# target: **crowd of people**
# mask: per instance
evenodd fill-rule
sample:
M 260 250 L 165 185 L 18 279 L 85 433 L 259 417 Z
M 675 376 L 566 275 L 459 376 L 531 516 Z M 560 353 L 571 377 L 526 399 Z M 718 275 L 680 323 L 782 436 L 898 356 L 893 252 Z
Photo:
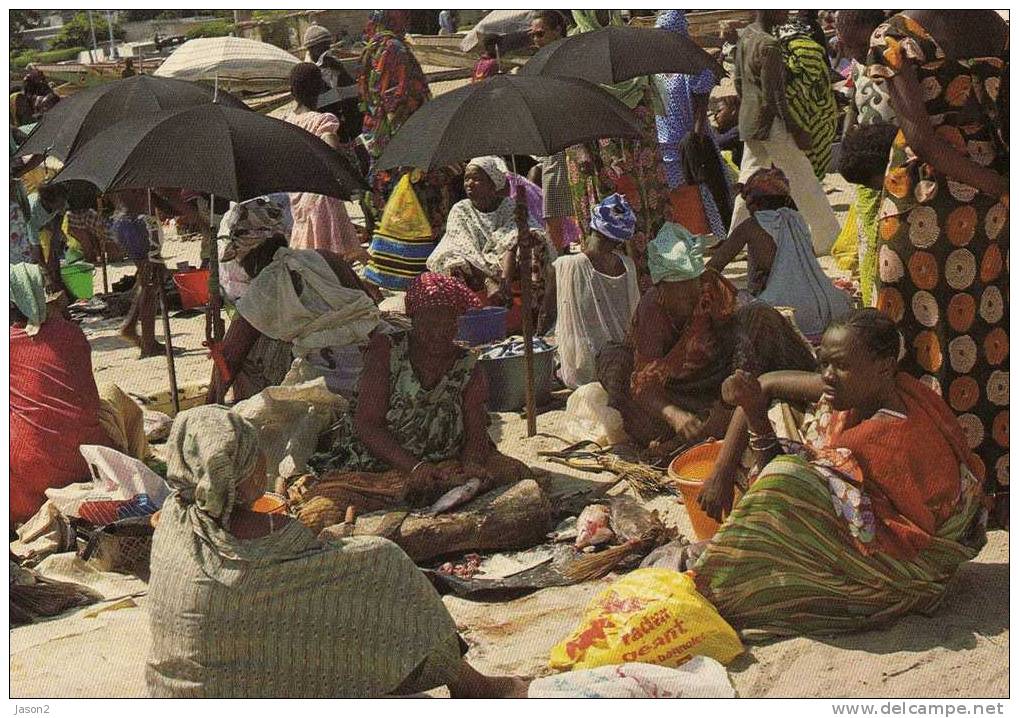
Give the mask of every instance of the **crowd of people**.
M 330 53 L 331 33 L 315 25 L 303 36 L 309 58 L 291 71 L 292 121 L 367 170 L 366 228 L 358 229 L 340 200 L 307 194 L 273 195 L 230 207 L 219 227 L 224 296 L 236 310 L 211 377 L 206 406 L 177 415 L 168 444 L 167 481 L 173 491 L 158 519 L 152 552 L 150 690 L 158 696 L 373 695 L 411 693 L 446 684 L 454 696 L 525 696 L 526 680 L 481 675 L 464 661 L 465 645 L 437 595 L 404 552 L 383 538 L 335 538 L 327 526 L 250 510 L 267 486 L 257 429 L 224 406 L 281 383 L 296 359 L 310 363 L 351 405 L 313 465 L 325 478 L 308 491 L 363 512 L 422 506 L 473 479 L 486 491 L 529 478 L 530 468 L 498 451 L 488 436 L 488 386 L 475 354 L 457 343 L 458 320 L 474 307 L 506 307 L 511 332 L 521 327 L 521 278 L 531 274 L 533 327 L 555 340 L 559 379 L 569 389 L 599 381 L 635 447 L 651 462 L 714 437 L 725 445 L 699 500 L 708 515 L 725 521 L 715 537 L 691 547 L 688 568 L 700 591 L 735 628 L 774 636 L 859 630 L 937 607 L 957 566 L 980 551 L 986 525 L 1008 526 L 1008 27 L 994 11 L 842 10 L 822 18 L 834 35 L 830 43 L 816 11 L 760 10 L 745 28 L 721 27 L 723 64 L 730 65 L 736 97 L 714 101 L 715 74 L 642 76 L 603 88 L 632 110 L 644 132 L 638 139 L 602 139 L 539 158 L 527 178 L 511 171 L 505 157 L 485 156 L 430 172 L 379 170 L 372 165 L 407 118 L 432 99 L 427 80 L 406 39 L 406 11 L 372 11 L 356 78 Z M 84 247 L 102 246 L 109 235 L 136 266 L 135 297 L 120 334 L 148 357 L 165 351 L 154 335 L 155 288 L 162 279 L 160 218 L 206 227 L 216 210 L 188 191 L 122 192 L 109 199 L 116 212 L 105 225 L 85 203 L 69 211 L 66 189 L 46 184 L 27 197 L 19 177 L 30 165 L 13 157 L 26 104 L 12 97 L 11 241 L 12 527 L 40 508 L 44 489 L 87 477 L 77 445 L 97 443 L 138 451 L 102 431 L 100 399 L 82 330 L 61 316 L 59 259 L 72 235 Z M 620 10 L 541 11 L 529 21 L 533 47 L 626 23 Z M 856 188 L 851 214 L 841 227 L 824 189 L 825 176 L 836 169 Z M 354 86 L 359 103 L 324 113 L 317 99 L 332 88 Z M 501 71 L 499 41 L 486 38 L 474 82 Z M 832 253 L 852 273 L 856 292 L 834 284 L 818 259 Z M 379 301 L 401 291 L 406 325 L 385 320 Z M 687 35 L 685 11 L 659 11 L 656 27 Z M 36 111 L 48 102 L 33 73 L 22 90 Z M 746 254 L 744 287 L 726 277 Z M 308 641 L 307 625 L 342 641 Z M 252 632 L 270 614 L 281 631 Z M 522 242 L 531 250 L 531 266 L 518 266 Z M 772 407 L 796 421 L 778 425 Z

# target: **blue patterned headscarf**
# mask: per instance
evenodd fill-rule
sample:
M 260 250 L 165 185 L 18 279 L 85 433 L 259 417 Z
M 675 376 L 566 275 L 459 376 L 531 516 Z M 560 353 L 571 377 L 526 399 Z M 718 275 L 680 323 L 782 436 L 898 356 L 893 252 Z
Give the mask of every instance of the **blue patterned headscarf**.
M 617 242 L 624 242 L 630 239 L 634 234 L 636 222 L 635 214 L 626 200 L 621 194 L 616 193 L 607 197 L 598 204 L 591 207 L 590 225 L 591 229 L 611 240 Z

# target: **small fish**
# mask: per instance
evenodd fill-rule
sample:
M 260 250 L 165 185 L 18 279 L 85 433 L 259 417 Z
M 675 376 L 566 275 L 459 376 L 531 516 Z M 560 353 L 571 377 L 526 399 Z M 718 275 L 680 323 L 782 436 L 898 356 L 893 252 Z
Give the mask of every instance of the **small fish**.
M 481 487 L 481 480 L 475 477 L 466 483 L 451 490 L 442 495 L 428 510 L 425 514 L 433 516 L 451 509 L 469 501 L 477 494 Z
M 575 543 L 575 548 L 580 549 L 608 542 L 614 538 L 614 534 L 610 527 L 610 507 L 598 504 L 593 504 L 586 507 L 581 513 L 577 520 L 577 537 Z

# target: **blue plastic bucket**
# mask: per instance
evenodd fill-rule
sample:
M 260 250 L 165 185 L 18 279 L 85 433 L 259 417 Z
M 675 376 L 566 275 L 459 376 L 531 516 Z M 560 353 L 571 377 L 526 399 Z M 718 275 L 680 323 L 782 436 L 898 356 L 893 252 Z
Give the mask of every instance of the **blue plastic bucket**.
M 470 309 L 459 319 L 459 330 L 458 339 L 472 346 L 485 344 L 505 338 L 507 334 L 507 316 L 508 312 L 506 308 L 494 306 Z

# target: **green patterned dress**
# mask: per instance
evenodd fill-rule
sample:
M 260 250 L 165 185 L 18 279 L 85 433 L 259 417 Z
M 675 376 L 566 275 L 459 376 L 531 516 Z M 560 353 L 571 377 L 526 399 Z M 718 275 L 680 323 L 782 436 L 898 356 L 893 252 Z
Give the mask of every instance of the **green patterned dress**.
M 474 353 L 465 351 L 433 389 L 425 389 L 413 369 L 409 354 L 409 335 L 404 334 L 393 337 L 390 355 L 390 392 L 386 423 L 388 429 L 405 450 L 422 460 L 435 463 L 457 458 L 462 448 L 464 437 L 463 393 L 472 376 L 476 361 Z M 315 457 L 311 463 L 319 471 L 334 469 L 354 471 L 385 472 L 392 468 L 375 457 L 352 431 L 358 400 L 356 395 L 338 430 L 338 440 L 327 457 Z

